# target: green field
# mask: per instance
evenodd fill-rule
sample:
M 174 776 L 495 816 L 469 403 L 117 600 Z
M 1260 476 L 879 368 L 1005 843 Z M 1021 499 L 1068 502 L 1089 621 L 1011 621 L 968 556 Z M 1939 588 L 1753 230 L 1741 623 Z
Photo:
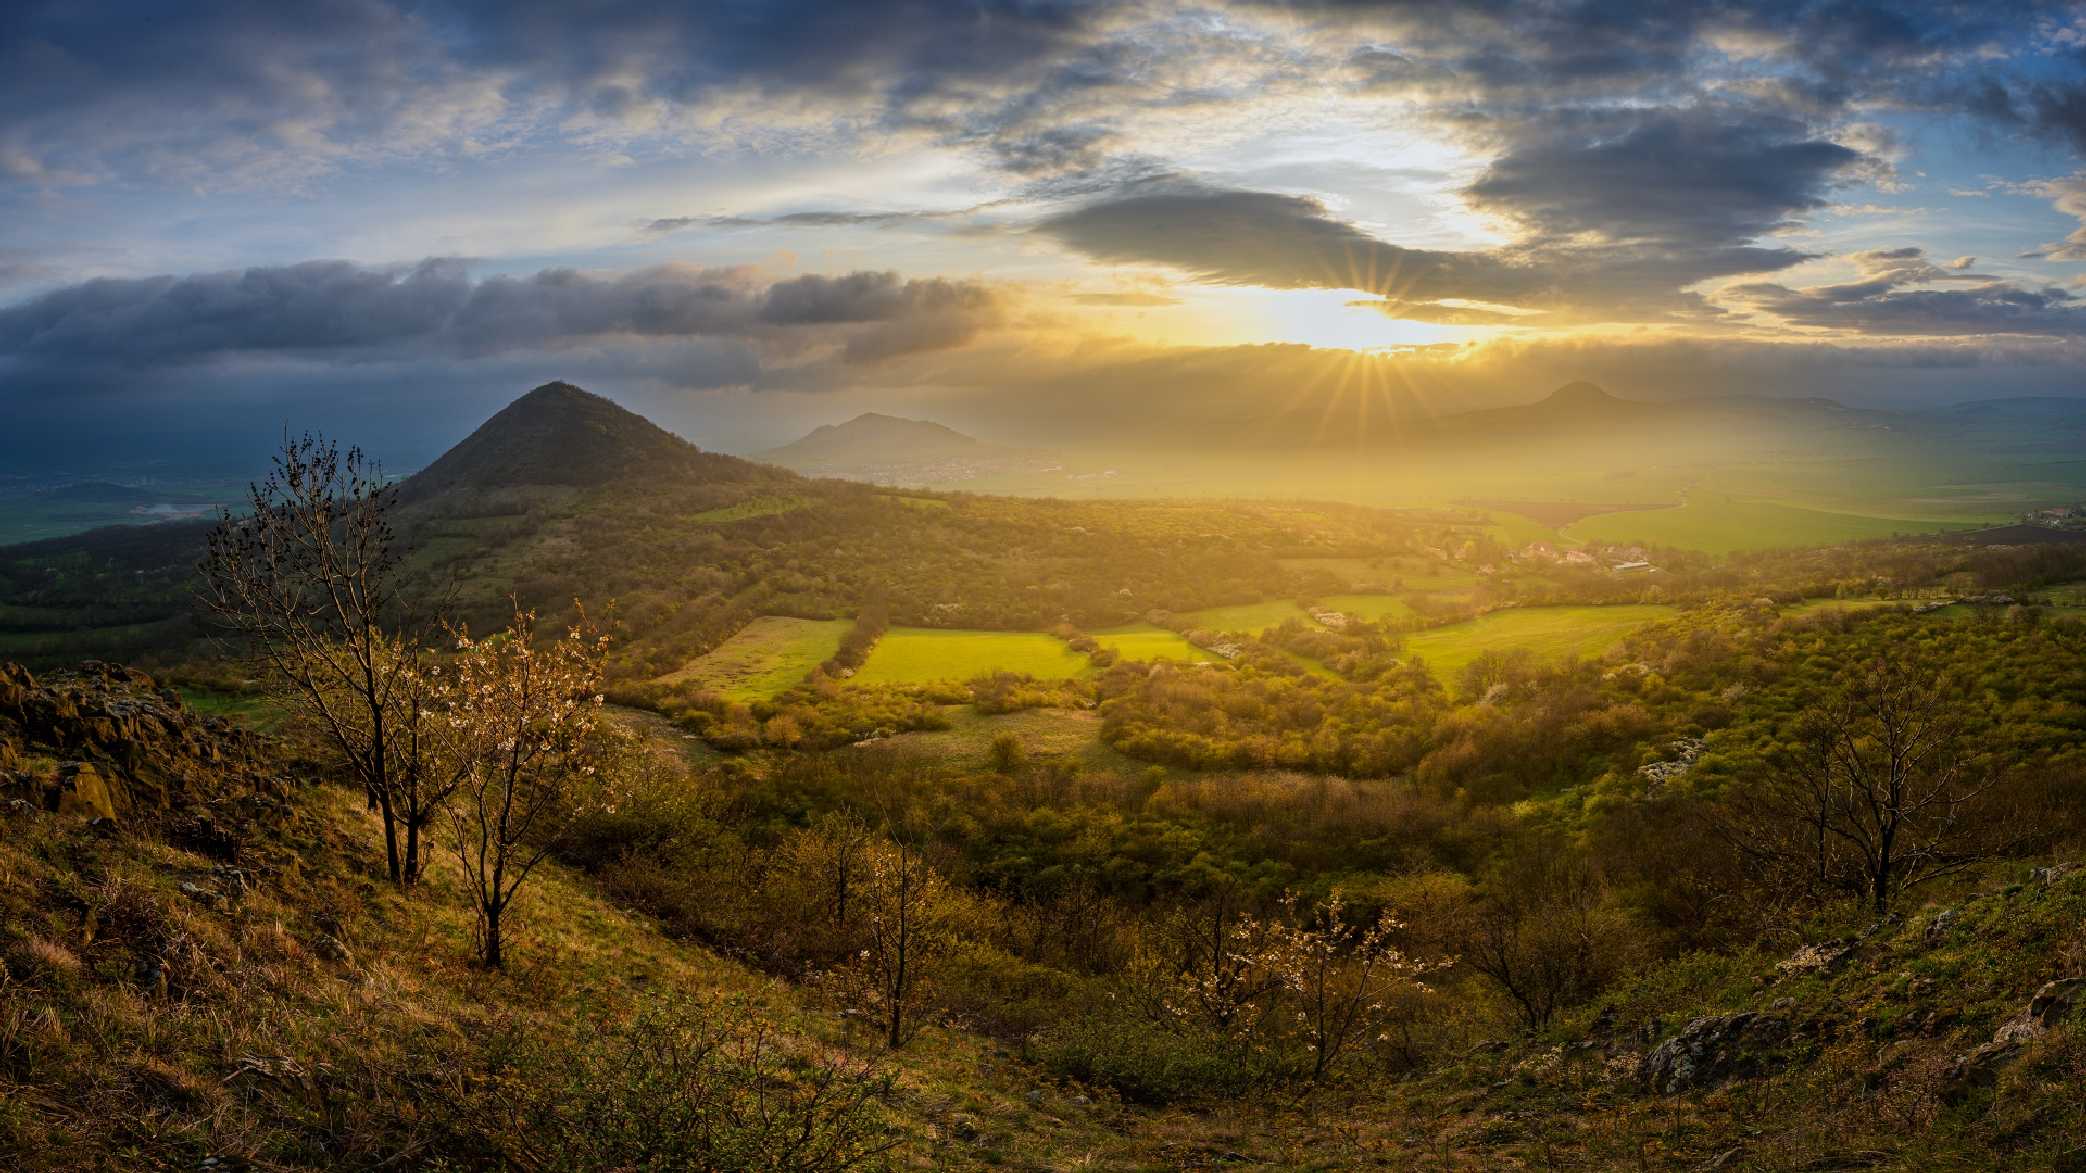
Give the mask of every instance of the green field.
M 1487 535 L 1507 546 L 1518 549 L 1540 540 L 1556 544 L 1576 544 L 1562 535 L 1559 531 L 1520 514 L 1493 510 L 1490 515 L 1492 521 L 1483 528 Z
M 1387 620 L 1404 621 L 1416 618 L 1418 613 L 1407 603 L 1397 596 L 1378 594 L 1351 594 L 1324 597 L 1318 601 L 1320 607 L 1372 622 Z
M 1100 645 L 1116 652 L 1120 658 L 1127 660 L 1148 661 L 1170 660 L 1192 662 L 1208 662 L 1216 657 L 1197 648 L 1176 632 L 1148 624 L 1132 624 L 1095 631 L 1090 634 Z
M 2057 585 L 2035 593 L 2039 600 L 2052 605 L 2068 607 L 2086 606 L 2086 583 L 2074 582 Z
M 1484 653 L 1524 649 L 1543 660 L 1557 660 L 1572 656 L 1593 657 L 1612 649 L 1636 628 L 1671 617 L 1676 609 L 1665 605 L 1635 604 L 1630 605 L 1523 608 L 1498 611 L 1475 619 L 1413 633 L 1405 641 L 1406 656 L 1422 658 L 1439 679 L 1453 683 L 1465 667 Z
M 848 620 L 811 620 L 768 615 L 754 620 L 725 642 L 674 673 L 659 678 L 662 683 L 694 682 L 734 700 L 745 702 L 770 698 L 805 680 L 816 666 L 835 655 L 852 622 Z
M 708 510 L 692 515 L 689 520 L 700 523 L 726 523 L 788 513 L 810 505 L 809 500 L 797 497 L 758 497 L 727 506 Z
M 1291 599 L 1213 608 L 1183 614 L 1193 627 L 1214 631 L 1257 634 L 1293 619 L 1308 625 L 1312 623 L 1307 612 Z
M 1573 523 L 1564 533 L 1578 541 L 1635 542 L 1697 550 L 1720 555 L 1742 550 L 1827 545 L 1854 540 L 1972 528 L 1972 523 L 1909 519 L 1823 511 L 1761 501 L 1711 497 L 1692 500 L 1673 508 L 1600 514 Z
M 865 684 L 904 684 L 967 680 L 998 670 L 1044 679 L 1061 679 L 1079 676 L 1092 669 L 1087 657 L 1050 634 L 1033 633 L 893 627 L 885 633 L 853 680 Z
M 1150 764 L 1132 760 L 1107 747 L 1099 740 L 1100 716 L 1089 710 L 1035 709 L 1005 714 L 981 714 L 969 705 L 951 705 L 942 709 L 950 724 L 949 729 L 905 732 L 882 740 L 879 744 L 974 768 L 989 765 L 992 741 L 1002 735 L 1014 735 L 1031 757 L 1072 757 L 1091 770 L 1112 770 L 1128 775 L 1150 770 Z

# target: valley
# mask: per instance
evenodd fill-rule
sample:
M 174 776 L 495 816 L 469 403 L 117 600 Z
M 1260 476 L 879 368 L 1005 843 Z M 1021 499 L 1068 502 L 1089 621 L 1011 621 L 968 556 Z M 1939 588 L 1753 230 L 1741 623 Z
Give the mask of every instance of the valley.
M 253 1124 L 242 1152 L 291 1163 L 321 1144 L 359 1152 L 418 1142 L 489 1160 L 519 1141 L 601 1153 L 624 1141 L 573 1121 L 607 1094 L 663 1110 L 628 1065 L 558 1025 L 572 998 L 677 1047 L 721 1031 L 716 1013 L 753 1014 L 788 1061 L 749 1049 L 702 1094 L 871 1153 L 944 1154 L 1018 1168 L 1324 1164 L 1609 1166 L 1650 1144 L 1691 1165 L 1730 1151 L 1873 1152 L 1942 1166 L 1999 1144 L 2038 1158 L 2066 1144 L 2074 1112 L 2037 1074 L 2070 1059 L 2068 1027 L 2033 1045 L 1980 1051 L 2063 957 L 2076 884 L 2020 878 L 2086 844 L 2078 748 L 2086 734 L 2085 544 L 2053 524 L 1981 530 L 1702 494 L 1653 510 L 1639 494 L 1461 497 L 1399 508 L 1255 496 L 1056 499 L 815 478 L 702 450 L 579 388 L 555 383 L 526 394 L 381 502 L 396 541 L 397 631 L 423 633 L 432 683 L 527 634 L 599 629 L 597 712 L 615 739 L 600 786 L 567 797 L 509 947 L 566 976 L 540 988 L 461 961 L 485 937 L 456 906 L 470 870 L 448 862 L 415 894 L 391 890 L 373 859 L 392 849 L 305 703 L 228 645 L 194 601 L 208 526 L 131 526 L 0 548 L 0 652 L 29 664 L 0 695 L 1 768 L 34 795 L 33 833 L 0 848 L 0 898 L 40 929 L 0 939 L 0 962 L 31 981 L 0 989 L 78 1017 L 153 963 L 196 1009 L 257 997 L 311 1038 L 343 1021 L 308 991 L 410 979 L 421 992 L 395 1012 L 436 1026 L 428 1060 L 480 1074 L 432 1110 L 429 1137 L 402 1142 L 395 1110 L 354 1129 L 284 1122 L 284 1102 L 244 1075 L 202 1101 Z M 1822 855 L 1778 806 L 1816 719 L 1856 701 L 1945 709 L 1968 783 L 1947 793 L 1974 817 L 1881 893 L 1855 853 Z M 137 738 L 193 721 L 264 768 L 281 754 L 328 781 L 267 790 L 279 829 L 193 771 L 172 784 L 123 746 L 138 712 Z M 40 895 L 73 876 L 131 911 L 92 972 L 68 967 L 68 906 Z M 281 957 L 230 988 L 155 953 L 155 927 L 209 923 L 203 954 Z M 1850 1066 L 1878 1072 L 1947 1131 L 1904 1133 L 1834 1090 Z M 174 1016 L 152 1080 L 200 1081 L 216 1069 L 204 1017 Z M 127 830 L 105 856 L 74 862 L 69 819 L 99 796 L 90 765 Z M 310 860 L 234 899 L 220 854 Z M 923 933 L 913 983 L 891 993 L 889 915 Z M 40 1079 L 85 1082 L 100 1045 L 34 1054 Z M 173 689 L 72 672 L 87 657 L 142 663 Z M 149 1080 L 104 1096 L 115 1113 L 170 1112 Z M 40 1106 L 22 1127 L 83 1144 L 78 1116 Z M 1707 1066 L 1676 1067 L 1669 1056 L 1705 1032 L 1734 1040 Z M 240 1044 L 313 1062 L 311 1044 L 257 1033 Z M 293 944 L 275 944 L 238 900 L 262 901 Z M 482 1121 L 538 1096 L 519 1135 Z M 1348 1026 L 1310 1016 L 1315 998 L 1349 999 Z M 2054 1124 L 2001 1138 L 2023 1102 Z M 487 641 L 519 599 L 543 609 Z M 1761 1104 L 1790 1115 L 1771 1137 L 1754 1126 Z

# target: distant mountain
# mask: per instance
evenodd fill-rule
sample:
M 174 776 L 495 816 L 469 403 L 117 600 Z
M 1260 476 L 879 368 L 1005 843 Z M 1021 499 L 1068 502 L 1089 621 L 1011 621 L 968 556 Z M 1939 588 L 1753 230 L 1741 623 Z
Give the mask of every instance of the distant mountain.
M 524 487 L 593 487 L 630 480 L 762 481 L 780 474 L 733 457 L 707 452 L 609 400 L 567 383 L 553 382 L 537 387 L 510 404 L 402 486 L 401 497 L 410 502 L 457 491 L 510 489 Z
M 1860 411 L 1825 398 L 1782 398 L 1767 396 L 1729 396 L 1651 401 L 1620 398 L 1591 382 L 1579 381 L 1565 384 L 1535 403 L 1440 415 L 1415 429 L 1415 436 L 1435 440 L 1448 437 L 1470 440 L 1521 438 L 1553 439 L 1588 433 L 1608 435 L 1672 429 L 1744 428 L 1749 429 L 1889 428 L 1899 419 L 1893 413 Z
M 759 459 L 794 469 L 869 464 L 921 464 L 966 457 L 1003 454 L 1006 450 L 990 445 L 938 423 L 869 412 L 837 425 L 822 425 L 792 443 L 759 454 Z
M 164 499 L 165 495 L 152 490 L 102 481 L 85 481 L 67 485 L 47 491 L 44 495 L 49 500 L 58 501 L 117 505 L 156 502 Z
M 755 455 L 758 459 L 804 474 L 861 480 L 879 484 L 934 485 L 958 483 L 1005 472 L 1040 468 L 1051 459 L 1045 453 L 990 444 L 935 422 L 871 413 L 865 413 L 841 424 L 821 426 L 792 443 Z

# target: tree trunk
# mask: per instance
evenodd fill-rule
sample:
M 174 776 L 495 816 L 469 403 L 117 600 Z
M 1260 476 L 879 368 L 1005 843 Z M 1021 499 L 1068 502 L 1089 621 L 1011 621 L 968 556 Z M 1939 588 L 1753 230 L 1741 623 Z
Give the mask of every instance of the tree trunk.
M 496 970 L 503 968 L 501 929 L 501 908 L 496 904 L 486 904 L 483 909 L 484 915 L 483 962 L 487 969 Z
M 420 841 L 421 819 L 409 816 L 406 822 L 407 835 L 404 855 L 403 886 L 410 888 L 416 886 L 419 880 L 421 863 Z
M 384 826 L 388 877 L 395 884 L 403 883 L 403 876 L 397 830 L 396 814 L 387 794 L 380 790 L 378 794 L 380 816 Z

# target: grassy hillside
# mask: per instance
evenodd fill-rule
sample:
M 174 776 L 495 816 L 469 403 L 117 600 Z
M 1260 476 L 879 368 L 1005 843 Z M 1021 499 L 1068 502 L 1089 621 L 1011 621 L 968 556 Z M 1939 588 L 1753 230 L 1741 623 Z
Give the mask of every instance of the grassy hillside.
M 735 701 L 766 700 L 804 681 L 817 666 L 834 656 L 852 623 L 845 620 L 811 620 L 774 616 L 759 617 L 717 647 L 674 672 L 658 678 L 658 683 L 674 685 L 689 684 L 718 692 Z

